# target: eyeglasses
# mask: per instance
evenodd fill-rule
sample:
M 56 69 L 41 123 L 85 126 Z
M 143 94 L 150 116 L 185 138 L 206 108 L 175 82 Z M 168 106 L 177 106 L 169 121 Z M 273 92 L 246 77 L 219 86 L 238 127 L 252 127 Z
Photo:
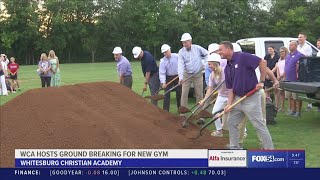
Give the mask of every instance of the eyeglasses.
M 286 52 L 284 51 L 280 51 L 280 53 Z

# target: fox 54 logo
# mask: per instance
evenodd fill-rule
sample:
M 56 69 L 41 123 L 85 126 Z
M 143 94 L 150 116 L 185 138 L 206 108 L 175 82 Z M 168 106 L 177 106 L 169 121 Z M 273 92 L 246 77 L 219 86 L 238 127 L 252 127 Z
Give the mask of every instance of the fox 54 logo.
M 270 163 L 275 162 L 284 162 L 285 160 L 285 159 L 280 157 L 278 158 L 273 155 L 253 155 L 252 158 L 252 162 L 272 162 Z

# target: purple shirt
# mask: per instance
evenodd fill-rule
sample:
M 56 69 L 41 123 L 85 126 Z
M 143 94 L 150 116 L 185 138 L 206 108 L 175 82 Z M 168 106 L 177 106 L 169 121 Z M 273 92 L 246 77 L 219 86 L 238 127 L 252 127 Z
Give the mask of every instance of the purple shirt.
M 288 54 L 285 61 L 285 68 L 284 70 L 287 82 L 288 81 L 297 81 L 297 74 L 296 65 L 299 61 L 300 57 L 303 57 L 304 55 L 298 51 L 294 51 L 296 52 L 290 53 Z
M 174 53 L 171 53 L 171 57 L 170 58 L 164 57 L 160 60 L 159 71 L 159 77 L 161 84 L 166 83 L 166 76 L 174 76 L 178 75 L 178 54 Z
M 121 55 L 120 59 L 117 62 L 117 70 L 120 77 L 122 75 L 127 76 L 132 74 L 132 72 L 131 65 L 127 58 Z
M 226 88 L 229 89 L 233 89 L 234 94 L 238 96 L 243 96 L 250 91 L 255 88 L 258 82 L 256 75 L 255 70 L 258 66 L 260 62 L 261 58 L 251 54 L 243 52 L 235 52 L 232 57 L 230 61 L 229 60 L 225 69 Z

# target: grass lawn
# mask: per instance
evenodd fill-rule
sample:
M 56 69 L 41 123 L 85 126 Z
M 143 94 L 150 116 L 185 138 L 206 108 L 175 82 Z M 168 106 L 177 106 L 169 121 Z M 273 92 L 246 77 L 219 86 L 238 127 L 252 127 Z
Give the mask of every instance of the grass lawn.
M 289 117 L 282 113 L 278 113 L 277 120 L 277 124 L 273 126 L 268 126 L 276 149 L 305 149 L 306 153 L 306 167 L 320 167 L 320 162 L 318 159 L 320 155 L 320 143 L 318 138 L 320 137 L 320 112 L 316 112 L 316 107 L 310 112 L 303 112 L 302 118 L 296 119 Z M 82 64 L 61 64 L 61 71 L 62 85 L 68 85 L 85 82 L 109 81 L 118 82 L 118 78 L 116 70 L 116 62 L 112 62 L 108 63 Z M 37 66 L 21 66 L 19 73 L 20 84 L 21 86 L 21 91 L 15 94 L 10 94 L 8 97 L 0 96 L 0 105 L 2 105 L 24 92 L 30 89 L 41 87 L 40 79 L 36 73 Z M 136 93 L 141 94 L 144 80 L 141 70 L 140 62 L 132 62 L 133 73 L 133 89 Z M 247 149 L 257 149 L 259 146 L 259 142 L 256 133 L 250 123 L 248 123 L 248 136 L 245 141 L 244 146 Z M 171 96 L 171 112 L 177 112 L 175 96 Z M 189 99 L 190 107 L 195 103 L 195 99 Z M 162 108 L 162 100 L 158 106 Z M 143 95 L 149 95 L 148 91 Z M 305 102 L 303 110 L 305 109 L 306 104 Z

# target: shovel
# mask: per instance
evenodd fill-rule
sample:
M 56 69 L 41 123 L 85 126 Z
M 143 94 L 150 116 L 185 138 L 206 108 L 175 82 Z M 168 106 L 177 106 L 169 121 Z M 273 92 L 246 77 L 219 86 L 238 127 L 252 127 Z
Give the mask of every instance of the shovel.
M 184 121 L 182 122 L 182 126 L 185 127 L 186 127 L 188 123 L 187 123 L 191 118 L 202 106 L 198 105 L 196 109 L 192 112 L 191 113 L 188 118 Z M 221 87 L 224 82 L 224 81 L 220 83 L 212 92 L 204 101 L 204 103 L 215 93 L 216 93 L 217 90 Z
M 167 83 L 166 86 L 167 86 L 173 82 L 177 79 L 178 79 L 178 76 L 176 76 L 176 77 Z M 155 96 L 156 95 L 162 90 L 163 90 L 165 89 L 161 87 L 160 89 L 159 87 L 159 90 L 155 92 Z M 144 98 L 150 98 L 150 100 L 152 96 L 147 96 Z
M 206 124 L 202 127 L 201 128 L 198 135 L 195 139 L 199 138 L 202 134 L 202 131 L 211 124 L 218 119 L 223 115 L 225 114 L 225 112 L 223 109 L 217 112 L 213 115 L 214 117 L 214 119 L 213 119 Z M 252 95 L 257 92 L 257 89 L 253 89 L 244 96 L 232 104 L 228 109 L 229 110 L 236 106 L 237 105 L 248 97 Z
M 184 114 L 192 111 L 198 104 L 196 104 L 192 107 L 191 108 L 191 109 L 188 108 L 184 106 L 180 106 L 178 110 L 178 111 L 180 114 Z
M 214 116 L 209 112 L 207 111 L 207 107 L 208 108 L 213 104 L 214 104 L 217 98 L 216 98 L 213 100 L 198 113 L 194 115 L 191 119 L 192 120 L 194 120 L 202 118 L 211 118 Z
M 180 86 L 185 82 L 197 74 L 199 73 L 196 73 L 192 75 L 191 76 L 184 80 L 183 80 L 181 84 L 178 84 L 171 88 L 162 95 L 163 94 L 156 94 L 152 96 L 148 97 L 149 98 L 152 100 L 159 100 L 164 99 L 165 95 L 169 93 L 175 89 L 179 86 Z
M 274 87 L 269 87 L 271 88 L 265 89 L 265 92 L 268 92 L 274 89 Z
M 195 104 L 192 108 L 191 106 L 191 109 L 186 108 L 188 107 L 181 106 L 179 107 L 178 112 L 181 114 L 183 114 L 193 111 L 193 109 L 199 104 Z M 219 92 L 217 90 L 216 93 L 215 91 L 213 95 L 215 95 Z M 206 109 L 212 104 L 210 103 L 208 107 L 204 108 Z

